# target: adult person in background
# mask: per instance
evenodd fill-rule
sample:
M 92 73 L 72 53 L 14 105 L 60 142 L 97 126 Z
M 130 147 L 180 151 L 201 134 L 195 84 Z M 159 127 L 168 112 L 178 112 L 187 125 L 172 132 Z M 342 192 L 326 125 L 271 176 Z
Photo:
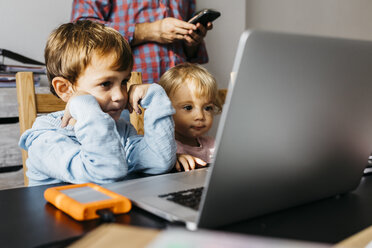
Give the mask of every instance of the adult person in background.
M 142 73 L 142 79 L 144 83 L 156 83 L 164 72 L 175 65 L 186 62 L 203 64 L 208 62 L 208 57 L 205 45 L 203 40 L 209 30 L 213 28 L 212 23 L 208 23 L 206 28 L 199 23 L 195 25 L 187 22 L 195 13 L 195 0 L 174 0 L 170 1 L 158 0 L 145 0 L 141 1 L 135 0 L 74 0 L 73 3 L 71 21 L 83 19 L 95 20 L 105 24 L 119 31 L 129 42 L 133 51 L 134 61 L 133 71 L 137 71 Z

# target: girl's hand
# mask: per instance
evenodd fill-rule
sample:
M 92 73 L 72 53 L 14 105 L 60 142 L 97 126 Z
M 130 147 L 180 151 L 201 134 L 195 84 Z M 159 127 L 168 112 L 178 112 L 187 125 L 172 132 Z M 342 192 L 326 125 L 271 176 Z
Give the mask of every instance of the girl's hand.
M 207 165 L 207 163 L 201 159 L 187 154 L 177 154 L 177 161 L 175 167 L 177 171 L 183 171 L 181 170 L 187 171 L 196 169 L 198 165 L 203 167 Z
M 140 102 L 146 95 L 147 91 L 150 86 L 150 84 L 134 84 L 130 86 L 128 93 L 128 103 L 127 107 L 130 113 L 132 113 L 134 110 L 137 114 L 141 114 L 142 112 L 140 108 Z

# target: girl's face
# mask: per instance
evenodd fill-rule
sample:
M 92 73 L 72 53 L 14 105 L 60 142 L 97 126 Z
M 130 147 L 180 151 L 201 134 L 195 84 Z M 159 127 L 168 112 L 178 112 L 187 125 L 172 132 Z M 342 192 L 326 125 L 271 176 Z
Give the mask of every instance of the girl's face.
M 177 140 L 184 144 L 194 146 L 198 146 L 196 138 L 201 136 L 205 134 L 211 127 L 213 123 L 214 109 L 214 105 L 211 100 L 206 96 L 196 96 L 194 93 L 195 86 L 193 81 L 188 80 L 172 93 L 170 97 L 172 104 L 176 111 L 176 114 L 173 116 L 175 124 L 175 135 Z
M 90 65 L 87 66 L 85 70 L 79 78 L 74 86 L 76 91 L 84 91 L 94 96 L 97 100 L 103 112 L 107 113 L 116 121 L 119 119 L 122 111 L 127 105 L 128 98 L 127 91 L 127 83 L 131 75 L 130 69 L 123 71 L 116 71 L 111 68 L 115 58 L 115 54 L 111 53 L 106 56 L 98 56 L 96 53 L 92 58 Z

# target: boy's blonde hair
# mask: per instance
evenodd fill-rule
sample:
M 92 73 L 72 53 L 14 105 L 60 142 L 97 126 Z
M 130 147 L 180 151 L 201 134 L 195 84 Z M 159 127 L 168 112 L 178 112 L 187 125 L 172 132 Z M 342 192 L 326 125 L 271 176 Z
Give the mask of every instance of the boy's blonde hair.
M 212 101 L 216 108 L 217 108 L 215 112 L 218 113 L 222 111 L 222 105 L 220 100 L 218 96 L 218 87 L 215 78 L 203 67 L 197 64 L 188 63 L 186 62 L 173 67 L 164 73 L 161 77 L 158 83 L 163 87 L 169 97 L 187 80 L 192 80 L 195 84 L 194 93 L 197 97 L 204 96 L 208 97 Z
M 95 53 L 100 56 L 113 52 L 116 54 L 116 59 L 112 66 L 114 70 L 119 71 L 131 70 L 133 66 L 133 58 L 131 49 L 129 44 L 122 36 L 119 32 L 100 23 L 87 20 L 81 20 L 74 23 L 67 23 L 60 26 L 51 33 L 47 42 L 44 53 L 48 79 L 50 83 L 50 89 L 53 94 L 57 95 L 51 83 L 54 78 L 59 76 L 65 78 L 74 84 L 82 73 L 90 63 L 92 58 Z

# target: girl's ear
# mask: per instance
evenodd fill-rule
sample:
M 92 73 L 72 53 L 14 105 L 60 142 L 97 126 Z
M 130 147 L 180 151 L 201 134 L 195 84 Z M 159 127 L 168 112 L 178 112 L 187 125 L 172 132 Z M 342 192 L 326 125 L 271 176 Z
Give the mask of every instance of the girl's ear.
M 62 77 L 54 77 L 52 81 L 52 86 L 53 86 L 55 91 L 60 98 L 65 102 L 69 102 L 68 101 L 73 94 L 74 92 L 72 85 L 72 83 L 66 79 Z

